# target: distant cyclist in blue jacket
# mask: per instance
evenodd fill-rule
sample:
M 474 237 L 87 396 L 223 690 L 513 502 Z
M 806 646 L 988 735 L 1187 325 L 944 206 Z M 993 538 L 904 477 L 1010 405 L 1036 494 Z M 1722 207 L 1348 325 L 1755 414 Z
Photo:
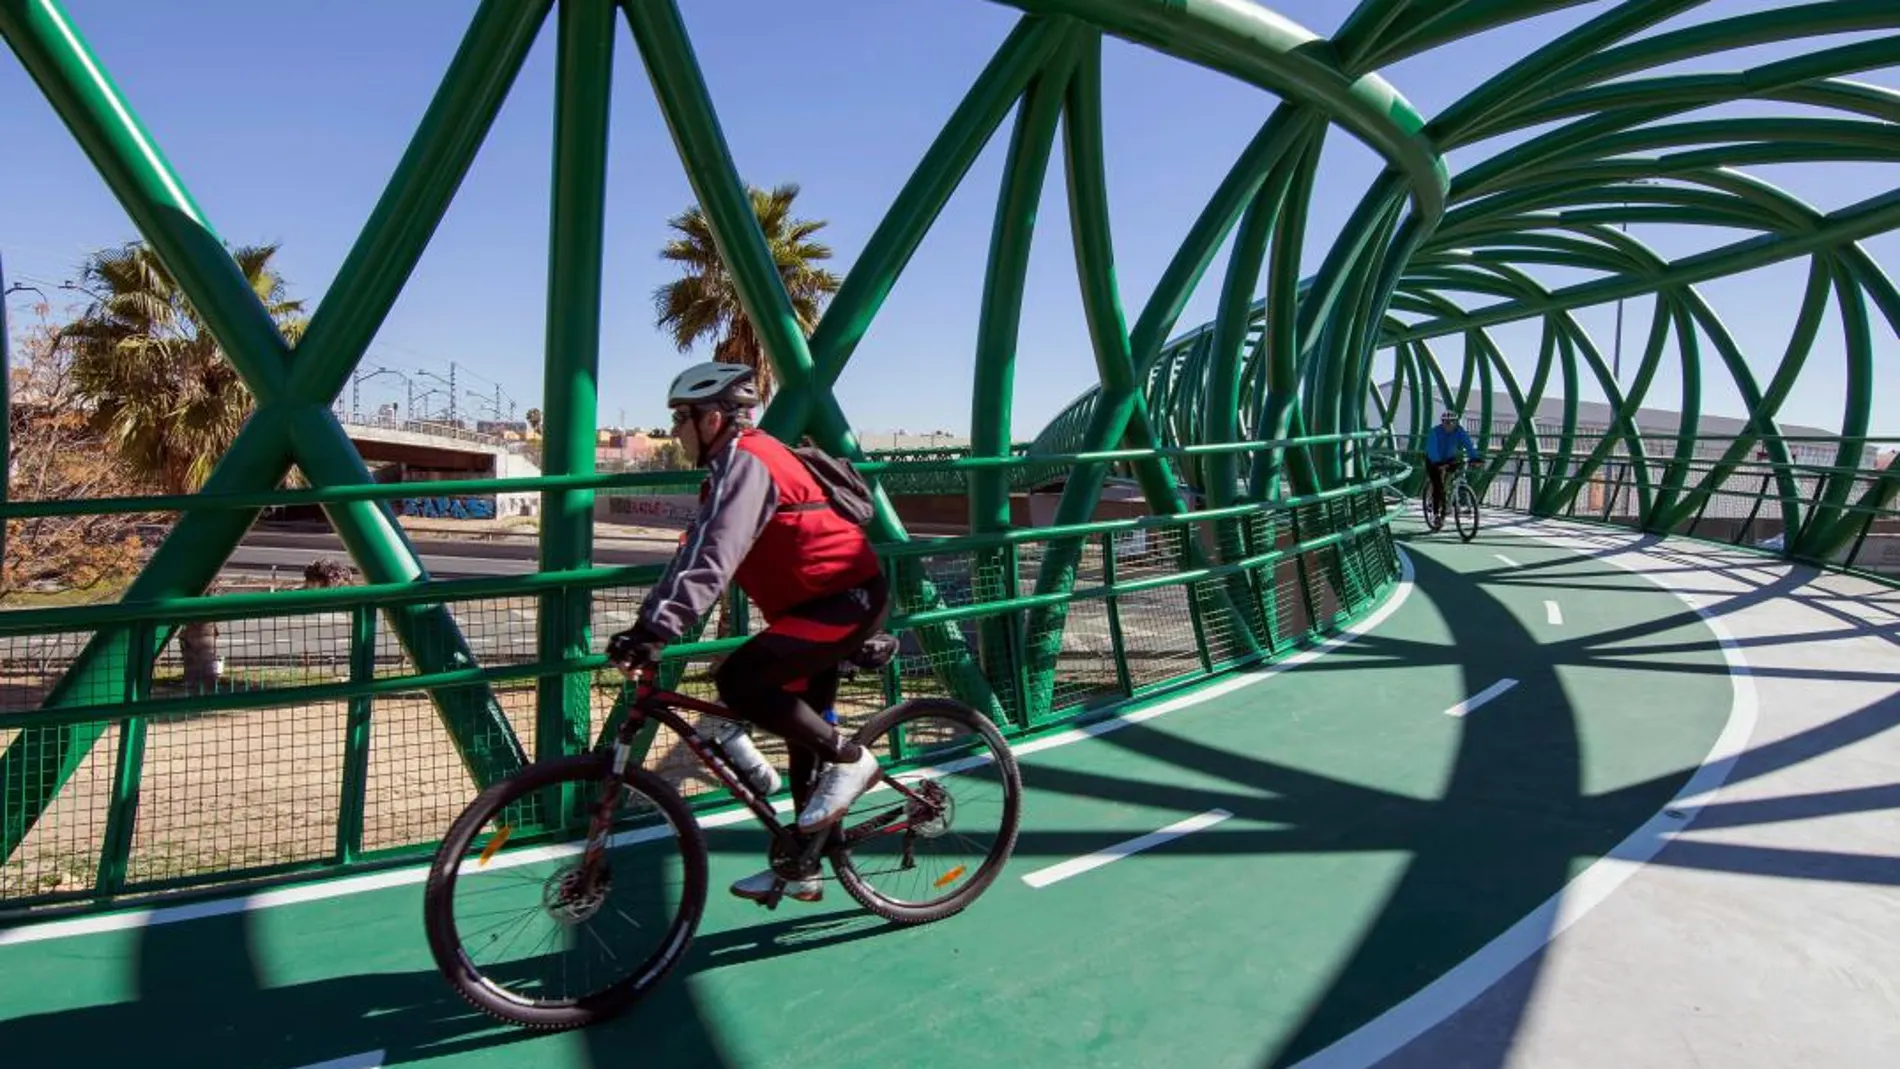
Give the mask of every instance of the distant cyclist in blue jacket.
M 1458 414 L 1452 411 L 1444 411 L 1440 424 L 1427 432 L 1425 447 L 1427 471 L 1432 489 L 1434 509 L 1441 515 L 1444 511 L 1444 471 L 1462 462 L 1461 452 L 1472 460 L 1477 460 L 1479 455 L 1469 436 L 1460 423 Z

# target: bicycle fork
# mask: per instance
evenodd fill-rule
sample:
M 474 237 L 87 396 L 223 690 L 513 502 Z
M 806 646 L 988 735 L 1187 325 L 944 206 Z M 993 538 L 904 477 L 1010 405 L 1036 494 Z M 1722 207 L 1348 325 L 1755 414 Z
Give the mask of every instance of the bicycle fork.
M 623 737 L 617 739 L 614 745 L 610 776 L 604 777 L 599 796 L 595 801 L 581 864 L 589 889 L 600 880 L 600 861 L 604 855 L 622 783 L 631 760 L 632 748 L 628 740 Z

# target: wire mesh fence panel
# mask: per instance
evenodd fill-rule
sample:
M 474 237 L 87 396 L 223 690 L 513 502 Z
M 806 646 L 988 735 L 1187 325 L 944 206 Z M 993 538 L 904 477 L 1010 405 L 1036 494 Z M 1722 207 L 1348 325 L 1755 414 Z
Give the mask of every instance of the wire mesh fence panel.
M 0 900 L 59 894 L 74 897 L 86 893 L 95 882 L 105 832 L 118 750 L 118 733 L 115 729 L 98 740 L 54 795 L 54 775 L 51 767 L 31 768 L 0 802 L 0 816 L 11 820 L 27 809 L 28 798 L 52 795 L 51 803 L 31 826 L 10 857 L 0 864 Z M 14 738 L 16 743 L 35 735 L 50 742 L 56 729 L 29 729 Z
M 1290 645 L 1304 641 L 1313 626 L 1302 576 L 1302 562 L 1294 556 L 1278 561 L 1272 568 L 1273 614 L 1276 631 L 1283 643 Z
M 1058 718 L 1072 710 L 1122 696 L 1107 603 L 1103 598 L 1085 598 L 1070 602 L 1062 630 L 1053 688 L 1048 712 L 1041 719 Z
M 126 876 L 127 885 L 321 859 L 333 853 L 348 707 L 342 701 L 158 719 L 146 725 L 137 814 Z
M 1342 572 L 1337 543 L 1299 554 L 1299 559 L 1306 582 L 1313 620 L 1312 626 L 1321 630 L 1329 629 L 1344 609 L 1344 598 L 1340 589 Z M 1332 532 L 1324 502 L 1297 507 L 1296 514 L 1297 528 L 1303 538 L 1320 537 Z
M 143 718 L 134 776 L 114 769 L 124 729 L 39 729 L 7 724 L 6 714 L 38 710 L 95 635 L 55 630 L 0 638 L 0 746 L 49 755 L 46 761 L 16 763 L 0 805 L 6 823 L 28 813 L 37 820 L 0 867 L 0 901 L 88 896 L 103 878 L 106 892 L 198 883 L 301 864 L 332 864 L 391 849 L 428 847 L 476 795 L 479 777 L 503 776 L 536 754 L 544 715 L 561 717 L 591 745 L 626 699 L 627 685 L 610 667 L 588 668 L 554 689 L 531 676 L 429 689 L 419 682 L 353 699 L 331 692 L 314 698 L 280 693 L 308 686 L 342 687 L 367 675 L 383 687 L 418 675 L 542 665 L 544 613 L 584 607 L 591 654 L 603 653 L 610 635 L 631 625 L 649 587 L 643 582 L 586 590 L 447 596 L 441 601 L 359 608 L 342 601 L 316 609 L 194 623 L 151 621 L 166 637 L 148 672 L 134 671 L 112 647 L 61 695 L 65 703 L 118 703 L 130 689 L 170 703 L 211 699 L 199 713 Z M 1284 649 L 1315 628 L 1306 608 L 1310 590 L 1322 625 L 1378 594 L 1393 559 L 1390 538 L 1367 535 L 1274 564 L 1184 583 L 1173 581 L 1186 566 L 1229 565 L 1294 544 L 1287 510 L 1266 508 L 1243 517 L 1155 525 L 1076 539 L 1070 601 L 1056 612 L 996 607 L 1035 591 L 1052 556 L 1047 541 L 943 550 L 893 561 L 894 614 L 975 608 L 983 611 L 958 621 L 904 629 L 893 666 L 842 684 L 832 711 L 847 734 L 867 723 L 892 697 L 949 696 L 980 703 L 984 684 L 1001 704 L 1005 729 L 1053 722 L 1147 689 Z M 676 738 L 660 732 L 642 761 L 695 799 L 723 789 Z M 1379 502 L 1349 498 L 1303 512 L 1299 532 L 1309 539 L 1379 516 Z M 697 639 L 757 634 L 767 623 L 756 609 L 722 600 Z M 674 690 L 713 701 L 715 658 L 684 664 Z M 1059 494 L 1026 495 L 1018 472 L 1012 520 L 1047 523 Z M 783 774 L 790 764 L 784 740 L 754 729 L 752 738 Z M 115 777 L 137 794 L 114 807 Z M 886 738 L 879 756 L 899 756 L 905 744 Z M 1025 653 L 1048 649 L 1054 663 L 1038 666 Z M 965 492 L 969 472 L 955 472 L 946 484 Z M 1032 620 L 1048 633 L 1024 634 Z
M 612 634 L 632 628 L 648 590 L 646 586 L 612 586 L 592 590 L 589 605 L 591 652 L 602 655 Z
M 1121 612 L 1125 656 L 1131 683 L 1135 688 L 1143 688 L 1202 671 L 1202 664 L 1186 586 L 1176 584 L 1149 588 L 1117 597 Z
M 434 841 L 478 791 L 462 753 L 504 753 L 517 744 L 527 753 L 533 754 L 535 722 L 532 684 L 493 688 L 493 698 L 507 714 L 505 719 L 482 722 L 459 746 L 443 722 L 437 703 L 477 700 L 482 688 L 468 687 L 441 688 L 434 697 L 417 690 L 378 695 L 372 706 L 368 769 L 364 807 L 364 849 L 371 851 Z
M 1210 662 L 1216 668 L 1270 652 L 1271 646 L 1269 631 L 1246 572 L 1238 572 L 1223 578 L 1195 582 L 1188 587 L 1198 608 L 1204 645 Z
M 43 706 L 68 673 L 68 669 L 94 635 L 91 631 L 41 633 L 0 637 L 0 718 L 6 713 L 33 711 Z M 122 643 L 105 647 L 95 669 L 86 679 L 67 684 L 62 699 L 66 705 L 106 704 L 120 699 L 127 677 L 126 646 Z M 0 719 L 0 730 L 4 730 L 4 719 Z

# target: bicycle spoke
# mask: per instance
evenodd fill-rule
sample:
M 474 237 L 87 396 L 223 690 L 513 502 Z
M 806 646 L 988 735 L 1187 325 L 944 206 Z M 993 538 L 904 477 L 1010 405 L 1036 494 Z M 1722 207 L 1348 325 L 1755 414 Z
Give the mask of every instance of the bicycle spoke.
M 471 832 L 444 845 L 430 879 L 431 948 L 446 975 L 475 1005 L 500 1018 L 521 1023 L 584 1023 L 600 1014 L 599 1000 L 625 996 L 656 981 L 685 948 L 677 932 L 696 926 L 705 891 L 704 847 L 690 814 L 662 782 L 646 773 L 632 773 L 618 799 L 604 851 L 589 859 L 583 841 L 506 844 L 506 835 L 486 838 L 476 850 Z M 478 803 L 498 810 L 564 782 L 597 792 L 607 765 L 603 757 L 591 756 L 533 766 L 505 788 L 520 794 L 485 795 Z M 691 833 L 691 850 L 684 846 L 681 829 Z M 444 917 L 450 920 L 447 943 L 442 938 Z

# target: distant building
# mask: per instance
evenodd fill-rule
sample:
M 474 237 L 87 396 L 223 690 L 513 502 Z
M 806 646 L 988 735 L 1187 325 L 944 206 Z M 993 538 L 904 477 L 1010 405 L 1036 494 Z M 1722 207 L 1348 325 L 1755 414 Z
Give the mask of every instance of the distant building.
M 616 428 L 604 428 L 597 432 L 595 454 L 597 467 L 604 469 L 623 466 L 645 460 L 670 439 L 650 437 L 645 431 Z

